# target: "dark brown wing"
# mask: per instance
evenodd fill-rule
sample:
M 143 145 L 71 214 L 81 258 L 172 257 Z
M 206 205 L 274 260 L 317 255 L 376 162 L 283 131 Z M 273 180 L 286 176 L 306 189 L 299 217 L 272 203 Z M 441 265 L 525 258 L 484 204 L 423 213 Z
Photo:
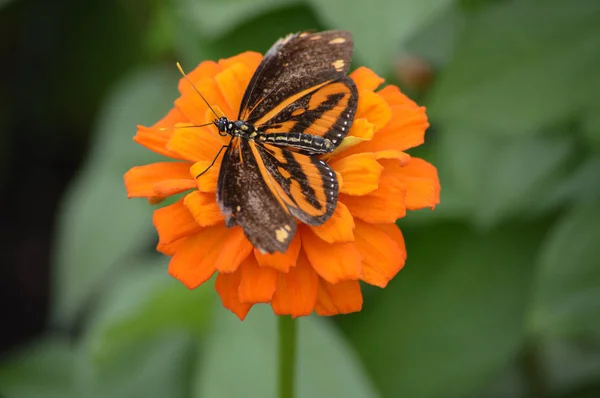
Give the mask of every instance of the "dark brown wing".
M 253 76 L 243 97 L 238 119 L 253 122 L 262 118 L 268 113 L 278 108 L 283 109 L 296 99 L 308 94 L 329 83 L 340 79 L 346 75 L 350 66 L 353 49 L 353 42 L 350 33 L 346 31 L 328 31 L 315 33 L 299 33 L 290 35 L 276 42 L 264 57 Z
M 256 143 L 235 137 L 226 151 L 223 158 L 219 175 L 217 189 L 217 201 L 221 210 L 225 217 L 227 226 L 240 225 L 251 243 L 261 251 L 270 253 L 286 251 L 296 231 L 296 223 L 285 202 L 279 197 L 271 179 L 264 177 L 265 166 L 261 157 L 256 157 L 251 148 Z
M 259 145 L 251 142 L 251 148 L 255 156 L 262 159 L 262 165 L 259 169 L 265 180 L 269 180 L 269 188 L 273 190 L 273 194 L 281 198 L 291 213 L 304 223 L 311 225 L 320 225 L 330 218 L 337 206 L 338 192 L 338 183 L 335 173 L 328 164 L 316 157 L 290 151 L 286 149 L 268 145 Z

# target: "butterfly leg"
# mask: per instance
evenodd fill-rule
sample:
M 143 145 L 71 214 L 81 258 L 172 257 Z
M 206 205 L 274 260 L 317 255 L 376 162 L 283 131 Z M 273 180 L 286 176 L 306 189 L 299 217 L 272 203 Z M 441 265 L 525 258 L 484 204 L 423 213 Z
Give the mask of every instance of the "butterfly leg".
M 196 179 L 198 178 L 207 172 L 215 163 L 221 152 L 225 149 L 229 147 L 229 143 L 228 145 L 223 145 L 219 150 L 217 154 L 211 163 L 205 170 L 200 173 L 195 177 Z

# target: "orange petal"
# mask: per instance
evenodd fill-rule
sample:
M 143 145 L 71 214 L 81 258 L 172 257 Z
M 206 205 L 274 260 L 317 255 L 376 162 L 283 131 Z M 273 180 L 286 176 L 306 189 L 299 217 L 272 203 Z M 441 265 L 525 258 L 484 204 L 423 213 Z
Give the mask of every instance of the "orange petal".
M 194 191 L 185 196 L 183 203 L 187 208 L 198 225 L 203 226 L 208 226 L 223 222 L 224 218 L 216 202 L 215 194 L 209 193 L 203 193 L 198 191 Z
M 361 66 L 349 75 L 354 81 L 358 89 L 361 89 L 373 91 L 382 84 L 385 80 L 379 76 L 367 67 Z
M 245 236 L 242 227 L 237 226 L 230 229 L 226 237 L 222 242 L 221 251 L 216 263 L 216 267 L 220 272 L 229 273 L 234 272 L 239 266 L 249 255 L 253 249 L 252 245 Z
M 341 193 L 345 193 L 351 195 L 365 195 L 377 189 L 379 184 L 379 181 L 383 167 L 378 163 L 374 154 L 370 153 L 362 153 L 349 156 L 344 156 L 331 162 L 331 167 L 342 175 L 344 183 L 340 190 Z
M 392 223 L 406 214 L 405 200 L 406 192 L 406 187 L 402 180 L 401 172 L 402 168 L 397 160 L 387 160 L 383 159 L 378 161 L 385 167 L 381 175 L 378 189 L 364 196 L 353 196 L 342 194 L 339 197 L 339 201 L 343 202 L 348 208 L 353 216 L 370 223 Z
M 156 210 L 153 212 L 153 222 L 159 235 L 159 243 L 163 244 L 169 244 L 184 237 L 198 233 L 201 229 L 192 216 L 184 204 L 184 198 L 170 205 Z
M 202 173 L 205 173 L 200 176 L 196 178 L 197 187 L 200 192 L 216 192 L 218 178 L 219 172 L 221 165 L 220 160 L 220 156 L 211 167 L 211 161 L 199 161 L 194 164 L 189 171 L 192 177 L 195 177 Z
M 176 130 L 173 134 L 167 145 L 167 149 L 183 158 L 192 162 L 199 161 L 212 161 L 215 157 L 223 145 L 223 141 L 213 132 L 214 128 L 202 127 L 193 127 L 185 128 L 185 125 L 178 125 Z
M 169 274 L 182 282 L 190 289 L 194 289 L 211 277 L 216 270 L 215 264 L 222 248 L 221 242 L 225 239 L 228 232 L 227 228 L 223 225 L 203 228 L 196 234 L 186 238 L 179 246 L 169 265 Z
M 262 60 L 263 56 L 259 52 L 247 51 L 235 56 L 224 59 L 219 60 L 218 64 L 224 69 L 232 66 L 238 63 L 242 63 L 249 69 L 251 73 L 255 73 L 254 72 Z
M 156 183 L 153 188 L 155 194 L 159 197 L 165 197 L 180 193 L 185 191 L 196 187 L 195 181 L 188 178 L 187 179 L 167 180 Z
M 348 135 L 344 138 L 342 142 L 335 150 L 332 154 L 323 156 L 326 158 L 331 158 L 333 159 L 345 156 L 347 149 L 369 140 L 374 136 L 374 131 L 375 125 L 367 120 L 365 119 L 355 119 L 350 130 Z
M 165 130 L 161 130 L 157 128 L 152 128 L 141 126 L 137 126 L 137 132 L 133 139 L 137 143 L 157 153 L 171 158 L 180 159 L 179 155 L 173 153 L 165 148 L 172 134 L 172 131 Z
M 389 85 L 376 92 L 391 106 L 417 107 L 419 106 L 416 103 L 408 97 L 402 93 L 398 87 L 394 85 Z
M 408 164 L 402 167 L 402 180 L 406 186 L 407 190 L 406 197 L 406 208 L 413 210 L 429 207 L 433 209 L 439 202 L 440 198 L 440 185 L 437 170 L 433 165 L 421 159 L 412 157 Z
M 208 60 L 202 62 L 192 71 L 186 74 L 188 78 L 195 86 L 204 78 L 212 78 L 223 69 L 216 62 Z M 186 78 L 181 78 L 179 82 L 178 86 L 180 93 L 188 92 L 191 88 L 193 91 L 193 87 L 191 87 L 190 83 Z
M 258 264 L 254 256 L 249 256 L 241 265 L 241 281 L 238 290 L 240 301 L 244 303 L 266 303 L 271 301 L 277 285 L 278 272 L 274 269 L 261 267 Z
M 387 284 L 397 273 L 404 265 L 406 258 L 406 253 L 404 244 L 400 247 L 395 239 L 390 236 L 387 231 L 376 224 L 369 224 L 357 219 L 355 234 L 356 238 L 355 243 L 363 258 L 363 274 L 361 279 L 367 283 L 384 288 Z M 394 224 L 388 224 L 397 230 L 403 243 L 402 236 L 398 227 Z
M 295 266 L 297 261 L 301 246 L 301 242 L 299 234 L 297 232 L 285 253 L 263 254 L 257 249 L 254 250 L 254 254 L 258 262 L 259 266 L 272 268 L 285 273 L 289 272 L 290 268 Z
M 305 316 L 309 315 L 313 312 L 317 298 L 318 276 L 310 265 L 305 255 L 301 253 L 298 258 L 298 262 L 296 266 L 290 269 L 289 273 L 279 273 L 276 290 L 271 301 L 271 305 L 275 314 L 280 315 L 290 315 L 293 317 Z
M 360 289 L 360 285 L 358 281 L 346 281 L 335 284 L 331 284 L 323 280 L 319 280 L 317 303 L 315 307 L 317 314 L 324 316 L 330 316 L 340 314 L 346 314 L 361 311 L 363 300 Z
M 362 259 L 360 254 L 353 243 L 341 243 L 329 244 L 321 239 L 308 228 L 303 228 L 301 232 L 302 244 L 307 257 L 312 266 L 319 275 L 326 280 L 332 283 L 336 283 L 346 280 L 355 280 L 359 279 L 362 273 Z
M 407 165 L 410 161 L 411 157 L 407 153 L 395 150 L 385 150 L 374 153 L 377 160 L 386 159 L 394 159 L 398 160 L 401 166 Z
M 207 111 L 211 112 L 210 109 L 198 93 L 199 91 L 213 108 L 218 105 L 225 113 L 228 117 L 232 117 L 232 112 L 228 107 L 215 80 L 211 78 L 203 78 L 195 84 L 196 90 L 190 83 L 188 88 L 184 85 L 181 88 L 182 96 L 175 101 L 175 107 L 193 124 L 202 124 L 207 123 L 206 118 Z M 217 117 L 214 115 L 213 119 Z
M 134 167 L 127 171 L 124 177 L 125 183 L 129 198 L 134 197 L 146 197 L 157 196 L 154 188 L 157 183 L 167 180 L 181 180 L 190 179 L 189 169 L 191 164 L 184 162 L 160 162 L 142 166 Z
M 239 298 L 238 291 L 241 279 L 241 271 L 239 270 L 233 273 L 227 274 L 218 273 L 215 283 L 215 288 L 218 294 L 220 295 L 223 306 L 231 311 L 238 316 L 240 320 L 244 320 L 252 306 L 252 304 L 242 303 Z
M 177 251 L 181 245 L 186 239 L 187 238 L 183 238 L 167 244 L 159 242 L 156 247 L 156 250 L 161 253 L 168 256 L 174 256 Z
M 244 63 L 237 63 L 223 71 L 216 76 L 215 79 L 220 89 L 222 94 L 230 109 L 239 111 L 242 98 L 247 86 L 252 76 L 252 73 Z
M 388 123 L 392 117 L 392 113 L 390 108 L 383 98 L 371 91 L 365 90 L 359 90 L 359 100 L 355 118 L 364 118 L 375 125 L 374 131 L 376 133 Z
M 342 203 L 338 202 L 335 210 L 330 219 L 320 226 L 308 226 L 318 237 L 328 243 L 345 242 L 350 242 L 354 241 L 354 236 L 353 232 L 354 228 L 354 221 L 352 216 L 346 206 Z

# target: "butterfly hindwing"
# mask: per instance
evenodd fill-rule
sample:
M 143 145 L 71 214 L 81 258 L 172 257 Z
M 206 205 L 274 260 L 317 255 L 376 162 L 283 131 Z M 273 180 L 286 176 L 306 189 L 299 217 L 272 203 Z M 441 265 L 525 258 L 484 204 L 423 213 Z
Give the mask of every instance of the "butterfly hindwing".
M 227 226 L 241 225 L 248 240 L 261 251 L 272 253 L 276 251 L 285 252 L 296 231 L 296 221 L 281 198 L 275 194 L 276 190 L 271 184 L 271 180 L 265 178 L 264 165 L 261 157 L 254 156 L 251 146 L 255 145 L 253 142 L 234 137 L 225 153 L 222 162 L 218 181 L 217 194 L 217 201 L 222 212 L 225 216 Z
M 348 76 L 342 76 L 336 80 L 328 83 L 309 93 L 291 103 L 267 120 L 258 120 L 254 126 L 264 134 L 276 134 L 284 132 L 299 133 L 322 137 L 330 140 L 332 144 L 332 149 L 338 146 L 347 134 L 352 124 L 357 105 L 358 95 L 354 82 Z M 280 145 L 286 145 L 282 140 Z M 277 141 L 272 143 L 278 145 Z
M 270 179 L 270 186 L 273 190 L 275 195 L 279 196 L 285 203 L 292 214 L 304 223 L 311 225 L 320 225 L 330 218 L 336 208 L 338 196 L 338 183 L 335 173 L 328 164 L 316 157 L 290 151 L 286 149 L 268 145 L 261 146 L 256 145 L 253 152 L 262 158 L 265 169 L 263 170 L 265 179 Z

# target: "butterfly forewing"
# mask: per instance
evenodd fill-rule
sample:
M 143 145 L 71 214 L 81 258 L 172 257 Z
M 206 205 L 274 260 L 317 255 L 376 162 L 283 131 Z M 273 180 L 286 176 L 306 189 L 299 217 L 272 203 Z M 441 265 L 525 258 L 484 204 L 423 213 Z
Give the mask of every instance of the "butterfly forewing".
M 273 192 L 277 190 L 271 186 L 271 180 L 264 178 L 264 172 L 259 171 L 265 168 L 261 158 L 253 155 L 250 145 L 256 145 L 252 142 L 235 137 L 231 142 L 223 158 L 218 181 L 217 194 L 217 201 L 222 212 L 225 216 L 227 226 L 240 225 L 251 243 L 261 251 L 272 253 L 276 251 L 285 252 L 296 231 L 296 223 L 285 202 Z
M 278 41 L 267 53 L 255 72 L 243 97 L 239 114 L 239 119 L 253 122 L 260 119 L 266 114 L 281 107 L 287 103 L 293 102 L 294 96 L 308 94 L 324 83 L 336 80 L 346 75 L 349 69 L 352 55 L 353 45 L 351 35 L 345 31 L 329 31 L 318 33 L 301 33 L 290 35 Z

